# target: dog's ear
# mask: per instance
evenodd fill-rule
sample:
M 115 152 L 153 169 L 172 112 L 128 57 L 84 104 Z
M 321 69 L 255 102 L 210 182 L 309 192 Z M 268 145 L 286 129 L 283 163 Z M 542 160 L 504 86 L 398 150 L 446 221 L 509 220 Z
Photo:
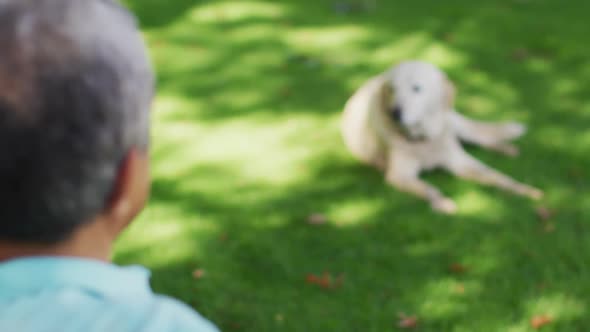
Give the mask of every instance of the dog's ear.
M 456 93 L 456 89 L 454 83 L 447 78 L 446 76 L 444 79 L 444 101 L 448 109 L 453 109 L 455 101 Z
M 384 110 L 388 110 L 391 106 L 393 102 L 394 94 L 393 86 L 389 80 L 383 77 L 380 88 L 380 94 L 379 92 L 380 97 L 381 109 Z

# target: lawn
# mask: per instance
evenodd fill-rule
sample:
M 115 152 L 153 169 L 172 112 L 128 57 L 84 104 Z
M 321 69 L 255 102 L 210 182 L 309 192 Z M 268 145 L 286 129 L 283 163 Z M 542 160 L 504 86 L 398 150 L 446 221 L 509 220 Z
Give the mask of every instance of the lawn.
M 589 1 L 509 0 L 487 1 L 454 0 L 378 1 L 374 10 L 346 5 L 357 1 L 315 0 L 250 0 L 202 1 L 180 0 L 130 0 L 126 3 L 138 15 L 158 72 L 158 94 L 154 106 L 153 151 L 153 191 L 149 207 L 118 243 L 115 259 L 120 264 L 141 263 L 153 270 L 153 287 L 159 292 L 182 299 L 226 331 L 340 331 L 399 331 L 400 314 L 417 317 L 417 331 L 533 331 L 530 320 L 546 317 L 542 331 L 587 331 L 590 327 L 590 222 L 589 170 L 590 166 L 590 61 L 588 57 Z M 339 115 L 346 100 L 364 80 L 406 57 L 431 61 L 444 69 L 458 87 L 457 108 L 463 113 L 478 119 L 517 119 L 530 125 L 530 132 L 518 142 L 522 153 L 516 160 L 473 148 L 468 149 L 481 160 L 521 180 L 544 189 L 547 195 L 539 204 L 437 172 L 425 176 L 458 202 L 459 212 L 455 217 L 433 214 L 427 204 L 387 186 L 378 172 L 358 164 L 346 151 L 339 135 Z M 328 221 L 313 226 L 307 219 L 316 213 Z M 550 215 L 538 216 L 539 206 L 551 210 Z M 332 283 L 322 282 L 324 272 L 332 277 Z

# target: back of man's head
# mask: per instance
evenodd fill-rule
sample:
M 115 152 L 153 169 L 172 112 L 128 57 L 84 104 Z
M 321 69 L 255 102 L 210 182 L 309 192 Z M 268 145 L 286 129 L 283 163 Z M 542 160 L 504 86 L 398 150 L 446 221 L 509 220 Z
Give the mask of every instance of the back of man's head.
M 78 227 L 90 221 L 105 208 L 117 177 L 118 168 L 131 148 L 147 149 L 149 138 L 149 106 L 152 95 L 153 77 L 142 40 L 137 31 L 134 20 L 122 7 L 110 0 L 0 0 L 0 241 L 32 243 L 56 243 L 65 239 Z

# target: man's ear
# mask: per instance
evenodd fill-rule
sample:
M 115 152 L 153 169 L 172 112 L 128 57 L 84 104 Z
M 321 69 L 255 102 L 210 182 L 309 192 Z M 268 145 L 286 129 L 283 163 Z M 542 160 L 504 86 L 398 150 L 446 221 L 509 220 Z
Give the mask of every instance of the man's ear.
M 451 81 L 446 77 L 444 79 L 444 88 L 443 86 L 444 92 L 444 99 L 445 105 L 449 108 L 447 109 L 452 109 L 454 108 L 456 93 L 456 89 L 454 83 Z
M 134 148 L 129 151 L 121 163 L 117 171 L 116 180 L 107 205 L 102 215 L 107 218 L 111 224 L 108 226 L 116 235 L 126 227 L 141 211 L 144 207 L 148 198 L 150 189 L 149 158 L 147 153 Z

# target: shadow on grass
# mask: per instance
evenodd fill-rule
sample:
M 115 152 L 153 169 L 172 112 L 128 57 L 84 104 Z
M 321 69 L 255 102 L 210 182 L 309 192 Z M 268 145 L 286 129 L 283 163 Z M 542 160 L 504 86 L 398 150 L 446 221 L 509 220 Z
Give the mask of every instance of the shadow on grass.
M 205 255 L 154 267 L 154 287 L 188 302 L 219 323 L 224 330 L 269 331 L 278 329 L 288 331 L 356 331 L 365 329 L 381 331 L 390 329 L 398 312 L 418 313 L 424 331 L 445 331 L 460 327 L 470 330 L 504 330 L 523 321 L 527 324 L 530 315 L 549 312 L 559 317 L 554 325 L 557 330 L 574 330 L 589 324 L 583 314 L 587 300 L 576 295 L 590 292 L 590 284 L 583 278 L 587 271 L 585 257 L 590 247 L 583 238 L 589 227 L 582 216 L 589 211 L 572 208 L 581 205 L 582 199 L 570 201 L 569 210 L 560 210 L 556 231 L 547 231 L 524 201 L 491 189 L 488 194 L 500 202 L 495 213 L 481 215 L 474 213 L 452 218 L 431 214 L 424 204 L 383 186 L 381 177 L 376 173 L 351 163 L 331 165 L 324 161 L 314 168 L 309 181 L 278 190 L 262 186 L 245 186 L 222 197 L 212 197 L 199 191 L 179 188 L 177 179 L 155 179 L 153 203 L 174 206 L 189 215 L 214 219 L 219 229 L 206 240 L 193 245 Z M 370 208 L 360 215 L 331 221 L 324 225 L 312 226 L 304 222 L 312 211 L 338 211 L 338 205 L 356 201 L 369 203 Z M 325 290 L 305 283 L 305 277 L 310 274 L 320 275 L 325 271 L 344 277 L 343 287 L 332 290 Z M 446 176 L 435 174 L 428 177 L 454 196 L 460 192 Z M 123 252 L 117 259 L 126 262 L 142 261 L 143 250 Z M 197 282 L 190 277 L 194 269 L 203 266 L 209 275 Z M 171 243 L 154 243 L 155 247 L 169 247 Z M 237 175 L 218 172 L 216 176 L 231 177 Z M 466 268 L 465 272 L 452 268 L 457 264 Z M 552 181 L 555 187 L 565 184 Z M 189 232 L 185 237 L 198 236 Z
M 155 175 L 152 205 L 173 207 L 186 216 L 213 220 L 217 227 L 205 237 L 188 231 L 182 236 L 200 238 L 191 245 L 204 255 L 154 267 L 154 288 L 187 301 L 226 330 L 263 331 L 385 331 L 394 329 L 398 311 L 420 316 L 420 331 L 527 331 L 532 315 L 548 314 L 555 318 L 548 331 L 581 331 L 590 324 L 587 314 L 588 301 L 580 295 L 590 293 L 586 263 L 590 257 L 590 244 L 582 238 L 589 228 L 584 218 L 590 211 L 584 191 L 588 184 L 590 138 L 584 131 L 590 120 L 590 109 L 585 88 L 590 85 L 590 67 L 587 63 L 585 13 L 590 5 L 579 0 L 559 7 L 552 1 L 500 1 L 475 3 L 468 1 L 402 3 L 379 1 L 377 12 L 336 13 L 332 1 L 142 1 L 132 5 L 146 29 L 158 65 L 160 90 L 163 95 L 206 105 L 188 111 L 170 112 L 165 121 L 215 125 L 262 116 L 268 118 L 308 115 L 332 121 L 356 86 L 391 63 L 406 57 L 420 57 L 439 62 L 459 87 L 458 109 L 477 118 L 517 118 L 529 123 L 532 132 L 520 144 L 524 154 L 517 160 L 499 158 L 488 152 L 472 150 L 477 157 L 519 179 L 542 186 L 549 195 L 544 203 L 558 211 L 552 220 L 540 223 L 530 202 L 492 190 L 484 190 L 439 173 L 426 176 L 451 196 L 476 206 L 454 218 L 432 214 L 425 204 L 385 186 L 379 174 L 344 157 L 342 150 L 299 161 L 307 172 L 298 182 L 275 186 L 254 182 L 238 185 L 239 175 L 204 161 L 188 174 L 193 178 L 216 177 L 230 184 L 221 195 L 183 185 L 184 178 Z M 327 272 L 345 275 L 341 289 L 324 290 L 305 283 L 305 275 Z M 117 253 L 118 262 L 148 262 L 141 248 Z M 327 213 L 333 220 L 324 225 L 310 226 L 304 221 L 313 212 Z M 214 18 L 187 20 L 187 11 L 214 8 Z M 339 34 L 339 28 L 362 37 L 349 38 L 343 33 L 342 44 L 316 36 Z M 206 266 L 207 276 L 195 282 L 190 275 L 197 266 Z M 466 267 L 466 271 L 448 270 L 454 263 Z M 165 155 L 173 159 L 174 153 L 155 155 L 155 163 Z M 174 244 L 157 242 L 153 246 L 169 246 Z M 296 149 L 297 136 L 289 144 Z
M 172 23 L 177 20 L 183 17 L 185 13 L 196 5 L 203 3 L 203 1 L 195 0 L 176 0 L 172 2 L 159 0 L 143 0 L 139 1 L 129 0 L 122 0 L 140 19 L 140 23 L 143 28 L 148 29 L 162 27 Z

